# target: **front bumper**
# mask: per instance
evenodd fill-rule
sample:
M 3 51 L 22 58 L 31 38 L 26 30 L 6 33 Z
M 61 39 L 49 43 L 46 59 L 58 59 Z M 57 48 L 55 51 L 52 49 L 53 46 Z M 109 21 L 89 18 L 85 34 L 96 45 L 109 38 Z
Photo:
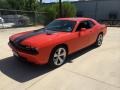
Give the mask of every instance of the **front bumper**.
M 26 61 L 36 64 L 44 64 L 48 63 L 48 57 L 46 57 L 44 52 L 42 53 L 36 54 L 38 55 L 29 54 L 25 52 L 23 52 L 14 48 L 11 44 L 8 43 L 8 44 L 12 50 L 14 55 L 16 56 L 24 58 Z M 15 54 L 16 54 L 17 55 L 15 55 Z
M 46 62 L 45 62 L 39 58 L 39 56 L 32 55 L 21 52 L 15 51 L 14 50 L 12 51 L 17 53 L 17 57 L 19 57 L 29 62 L 36 64 L 46 64 Z M 14 54 L 14 53 L 13 52 L 13 54 Z M 15 54 L 15 56 L 16 56 L 16 55 Z

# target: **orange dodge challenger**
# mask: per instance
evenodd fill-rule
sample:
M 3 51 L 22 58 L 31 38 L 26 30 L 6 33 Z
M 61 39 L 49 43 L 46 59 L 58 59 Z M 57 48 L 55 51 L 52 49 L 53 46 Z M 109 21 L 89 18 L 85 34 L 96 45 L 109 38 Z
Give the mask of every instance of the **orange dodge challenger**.
M 101 46 L 103 40 L 103 36 L 106 34 L 107 28 L 106 26 L 99 23 L 93 19 L 89 18 L 60 18 L 53 21 L 42 29 L 35 30 L 19 33 L 14 35 L 9 38 L 9 45 L 11 48 L 13 52 L 14 56 L 20 57 L 23 58 L 28 61 L 37 64 L 47 64 L 51 65 L 55 67 L 58 67 L 65 63 L 66 59 L 68 55 L 86 47 L 93 45 L 98 47 Z

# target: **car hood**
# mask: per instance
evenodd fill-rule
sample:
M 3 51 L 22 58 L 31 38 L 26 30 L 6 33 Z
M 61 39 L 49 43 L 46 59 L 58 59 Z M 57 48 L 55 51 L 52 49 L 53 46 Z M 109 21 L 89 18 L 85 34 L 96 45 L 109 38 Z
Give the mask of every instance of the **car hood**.
M 65 36 L 69 33 L 67 32 L 60 32 L 48 30 L 42 30 L 44 29 L 40 30 L 37 30 L 29 32 L 20 33 L 12 36 L 12 39 L 15 39 L 13 41 L 17 43 L 22 43 L 20 44 L 31 46 L 31 45 L 34 46 L 41 45 L 42 43 L 42 45 L 46 43 L 48 43 L 53 40 L 64 37 Z

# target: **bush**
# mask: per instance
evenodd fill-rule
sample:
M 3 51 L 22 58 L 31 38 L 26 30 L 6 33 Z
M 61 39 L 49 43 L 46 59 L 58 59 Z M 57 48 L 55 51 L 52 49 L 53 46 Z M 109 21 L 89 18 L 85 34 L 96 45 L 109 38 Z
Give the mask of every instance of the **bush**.
M 45 24 L 47 24 L 56 18 L 57 14 L 56 9 L 52 4 L 51 8 L 50 6 L 48 6 L 44 9 L 46 13 L 45 16 Z
M 59 4 L 58 3 L 56 4 L 51 5 L 53 6 L 49 5 L 47 6 L 45 5 L 41 10 L 45 12 L 46 12 L 45 16 L 45 20 L 44 18 L 45 21 L 44 24 L 47 24 L 53 20 L 60 17 L 59 12 Z M 62 2 L 62 17 L 75 17 L 76 15 L 76 9 L 74 5 L 68 2 L 64 2 L 63 4 Z
M 76 15 L 76 9 L 74 5 L 68 2 L 64 2 L 62 5 L 62 17 L 75 17 Z M 55 9 L 56 7 L 57 15 L 57 19 L 59 16 L 59 4 L 54 5 Z

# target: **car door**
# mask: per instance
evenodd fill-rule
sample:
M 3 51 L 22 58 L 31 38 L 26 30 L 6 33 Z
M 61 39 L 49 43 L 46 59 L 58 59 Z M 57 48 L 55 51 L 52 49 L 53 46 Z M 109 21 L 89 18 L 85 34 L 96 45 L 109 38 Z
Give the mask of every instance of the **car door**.
M 92 34 L 93 36 L 93 30 L 94 24 L 93 26 L 89 20 L 84 20 L 86 21 L 81 21 L 79 25 L 78 26 L 77 30 L 76 31 L 79 35 L 77 39 L 78 41 L 78 46 L 76 46 L 80 49 L 88 46 L 91 44 L 91 41 L 93 38 Z

